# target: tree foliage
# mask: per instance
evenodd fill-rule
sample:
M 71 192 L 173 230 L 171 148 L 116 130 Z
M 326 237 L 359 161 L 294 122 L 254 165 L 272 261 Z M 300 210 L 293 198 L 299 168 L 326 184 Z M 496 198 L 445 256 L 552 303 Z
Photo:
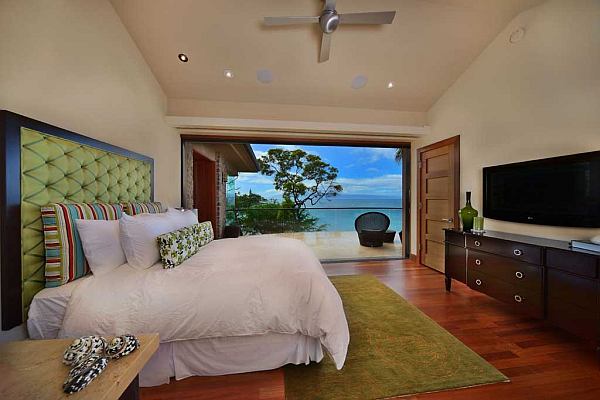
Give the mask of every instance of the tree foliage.
M 401 163 L 402 162 L 403 154 L 403 149 L 401 148 L 397 148 L 395 154 L 395 160 L 397 163 Z
M 274 181 L 274 188 L 282 193 L 282 201 L 270 201 L 259 195 L 251 192 L 236 196 L 236 204 L 235 219 L 243 228 L 245 232 L 250 234 L 259 233 L 295 232 L 317 231 L 325 229 L 326 225 L 320 225 L 317 218 L 313 217 L 306 208 L 309 204 L 313 206 L 323 199 L 329 199 L 335 196 L 343 190 L 342 186 L 336 182 L 338 174 L 338 169 L 323 161 L 319 156 L 308 153 L 302 150 L 289 150 L 278 148 L 272 148 L 258 160 L 261 174 L 272 176 Z
M 250 191 L 248 194 L 243 194 L 236 196 L 235 220 L 243 229 L 245 234 L 256 234 L 260 233 L 264 234 L 286 232 L 301 232 L 322 230 L 324 226 L 318 224 L 318 220 L 302 209 L 299 214 L 291 202 L 285 200 L 281 202 L 272 200 L 270 201 L 261 196 Z
M 319 156 L 311 154 L 299 149 L 295 150 L 289 150 L 278 148 L 272 148 L 258 160 L 261 174 L 274 177 L 274 188 L 281 192 L 285 201 L 293 202 L 294 208 L 300 210 L 308 204 L 315 206 L 322 198 L 328 199 L 335 196 L 343 190 L 342 186 L 335 181 L 338 175 L 338 169 L 323 161 Z
M 249 208 L 258 205 L 267 201 L 265 198 L 258 194 L 252 193 L 251 189 L 248 194 L 240 194 L 236 195 L 235 200 L 235 204 L 236 208 L 241 209 Z

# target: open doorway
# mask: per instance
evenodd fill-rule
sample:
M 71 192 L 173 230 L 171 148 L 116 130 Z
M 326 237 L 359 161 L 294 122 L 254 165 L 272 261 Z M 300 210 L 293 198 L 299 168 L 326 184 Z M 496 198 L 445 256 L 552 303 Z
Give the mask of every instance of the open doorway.
M 188 139 L 184 141 L 184 153 L 188 153 L 190 147 L 200 147 L 216 149 L 213 159 L 217 160 L 217 174 L 212 173 L 212 164 L 193 156 L 193 169 L 196 176 L 200 174 L 199 168 L 209 175 L 217 177 L 216 185 L 194 178 L 194 195 L 205 185 L 216 187 L 217 208 L 217 231 L 228 225 L 240 227 L 243 235 L 281 235 L 304 241 L 322 261 L 344 261 L 362 259 L 395 259 L 408 257 L 410 246 L 409 214 L 410 150 L 407 145 L 379 147 L 354 145 L 266 143 L 214 142 L 196 142 Z M 219 152 L 227 146 L 239 146 L 238 152 L 256 160 L 256 169 L 230 168 L 231 160 Z M 369 226 L 373 222 L 359 223 L 360 216 L 367 213 L 383 214 L 384 226 Z M 373 244 L 371 233 L 361 236 L 360 231 L 378 230 Z M 183 187 L 185 200 L 189 191 L 184 178 Z M 211 204 L 206 198 L 193 204 Z M 384 236 L 384 243 L 376 243 Z M 245 146 L 244 151 L 239 151 L 241 145 Z M 219 218 L 224 210 L 225 218 Z M 210 196 L 206 189 L 203 193 Z

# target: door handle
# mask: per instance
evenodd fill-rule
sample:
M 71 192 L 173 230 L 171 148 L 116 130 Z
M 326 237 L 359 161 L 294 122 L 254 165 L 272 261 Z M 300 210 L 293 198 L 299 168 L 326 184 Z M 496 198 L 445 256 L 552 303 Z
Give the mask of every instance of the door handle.
M 442 221 L 448 223 L 453 223 L 454 219 L 453 221 L 453 218 L 442 218 Z

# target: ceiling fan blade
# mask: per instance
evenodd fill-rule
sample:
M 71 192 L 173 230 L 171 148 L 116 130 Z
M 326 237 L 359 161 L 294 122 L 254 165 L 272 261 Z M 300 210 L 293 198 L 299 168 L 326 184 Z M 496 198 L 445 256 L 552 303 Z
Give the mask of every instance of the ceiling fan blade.
M 319 16 L 311 17 L 313 16 L 285 16 L 283 17 L 264 17 L 264 24 L 268 26 L 292 25 L 296 24 L 315 23 L 319 23 Z
M 336 4 L 336 0 L 324 0 L 325 2 L 325 4 L 323 10 L 335 10 Z
M 324 62 L 328 60 L 329 60 L 331 42 L 331 38 L 332 34 L 328 34 L 324 33 L 322 35 L 322 39 L 319 58 L 319 62 Z
M 387 11 L 383 12 L 373 12 L 351 13 L 340 14 L 340 23 L 347 24 L 390 24 L 393 22 L 396 12 L 397 11 Z

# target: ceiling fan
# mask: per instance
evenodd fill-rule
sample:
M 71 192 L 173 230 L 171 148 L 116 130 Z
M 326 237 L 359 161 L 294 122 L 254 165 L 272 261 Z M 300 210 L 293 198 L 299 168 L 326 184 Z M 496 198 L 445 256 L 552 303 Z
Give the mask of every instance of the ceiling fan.
M 373 12 L 365 12 L 340 14 L 335 10 L 336 0 L 325 0 L 324 8 L 319 16 L 294 16 L 272 17 L 264 17 L 264 24 L 268 26 L 274 26 L 298 24 L 313 23 L 318 23 L 322 31 L 322 38 L 319 58 L 319 62 L 324 62 L 329 59 L 332 33 L 336 30 L 339 24 L 365 24 L 370 25 L 391 24 L 397 11 Z

